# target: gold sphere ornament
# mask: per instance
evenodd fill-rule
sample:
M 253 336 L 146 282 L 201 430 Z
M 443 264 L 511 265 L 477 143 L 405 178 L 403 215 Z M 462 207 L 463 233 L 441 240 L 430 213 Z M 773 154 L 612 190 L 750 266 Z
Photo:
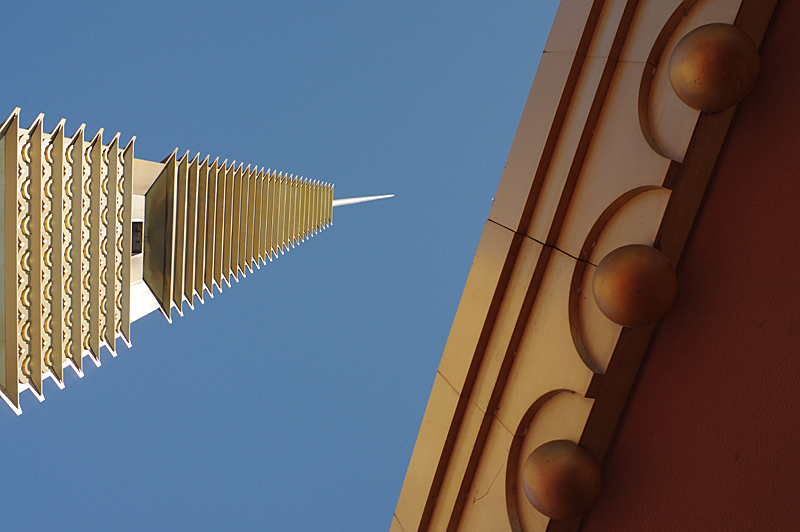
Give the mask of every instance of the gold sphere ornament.
M 613 322 L 626 327 L 638 327 L 653 323 L 665 315 L 673 303 L 677 290 L 677 280 L 674 270 L 668 260 L 659 250 L 647 245 L 634 244 L 621 247 L 608 254 L 600 263 L 595 271 L 592 286 L 595 301 L 602 313 Z
M 555 440 L 545 443 L 534 450 L 526 460 L 523 471 L 523 487 L 528 500 L 539 512 L 552 519 L 569 519 L 582 516 L 590 509 L 599 495 L 601 487 L 601 472 L 597 463 L 588 451 L 569 440 Z
M 686 34 L 679 42 L 672 53 L 669 64 L 669 76 L 672 87 L 679 98 L 687 105 L 695 109 L 706 112 L 718 112 L 734 106 L 747 96 L 755 84 L 759 70 L 759 57 L 757 48 L 752 40 L 742 29 L 729 24 L 715 23 L 699 27 Z

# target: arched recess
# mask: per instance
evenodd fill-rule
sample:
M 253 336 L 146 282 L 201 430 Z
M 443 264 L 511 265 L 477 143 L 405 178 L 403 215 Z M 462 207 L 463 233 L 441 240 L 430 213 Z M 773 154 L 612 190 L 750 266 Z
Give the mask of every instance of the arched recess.
M 587 398 L 580 394 L 564 388 L 547 393 L 534 402 L 523 417 L 515 433 L 509 453 L 508 464 L 506 468 L 506 496 L 507 508 L 511 529 L 515 532 L 527 532 L 544 529 L 549 519 L 531 506 L 522 489 L 520 471 L 531 452 L 544 442 L 559 439 L 567 439 L 575 442 L 579 441 L 594 400 Z
M 676 9 L 662 28 L 651 50 L 647 60 L 648 66 L 644 69 L 638 97 L 640 126 L 646 140 L 653 150 L 663 156 L 682 163 L 695 127 L 700 111 L 690 108 L 679 99 L 672 89 L 669 79 L 669 60 L 675 47 L 682 37 L 697 27 L 714 22 L 734 23 L 741 2 L 725 2 L 717 0 L 685 0 Z
M 657 186 L 643 186 L 632 189 L 615 200 L 603 212 L 587 235 L 574 269 L 570 287 L 569 302 L 569 316 L 570 330 L 575 347 L 587 367 L 596 373 L 604 374 L 622 328 L 604 317 L 595 303 L 591 291 L 591 281 L 596 264 L 609 252 L 623 245 L 638 243 L 651 245 L 654 241 L 671 193 L 668 189 Z

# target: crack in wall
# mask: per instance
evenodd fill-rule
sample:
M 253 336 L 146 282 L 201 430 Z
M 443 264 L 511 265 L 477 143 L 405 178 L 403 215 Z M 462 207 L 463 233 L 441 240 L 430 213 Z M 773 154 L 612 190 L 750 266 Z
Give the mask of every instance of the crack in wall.
M 487 496 L 491 490 L 492 487 L 497 478 L 503 470 L 505 468 L 505 464 L 500 467 L 500 468 L 492 480 L 489 486 L 486 491 L 482 496 L 473 498 L 473 504 L 474 504 L 478 501 Z

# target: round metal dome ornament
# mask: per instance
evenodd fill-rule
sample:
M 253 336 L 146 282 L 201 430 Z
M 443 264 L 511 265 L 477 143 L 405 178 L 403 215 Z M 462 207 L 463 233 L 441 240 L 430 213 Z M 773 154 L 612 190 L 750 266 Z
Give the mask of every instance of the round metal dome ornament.
M 733 106 L 745 98 L 755 84 L 759 70 L 759 57 L 757 48 L 750 37 L 741 29 L 729 24 L 715 23 L 699 27 L 686 34 L 679 42 L 672 53 L 669 64 L 669 76 L 672 87 L 678 97 L 687 105 L 695 109 L 706 112 L 718 112 Z
M 601 475 L 599 466 L 587 450 L 568 440 L 553 440 L 542 445 L 533 451 L 527 459 L 523 469 L 523 487 L 528 500 L 539 512 L 552 519 L 569 519 L 582 516 L 591 508 L 600 493 L 601 485 Z
M 595 301 L 602 313 L 613 322 L 626 327 L 638 327 L 653 323 L 665 315 L 673 303 L 677 290 L 677 281 L 675 273 L 667 258 L 658 250 L 650 246 L 638 244 L 634 244 L 618 248 L 607 255 L 600 263 L 595 271 L 592 286 Z

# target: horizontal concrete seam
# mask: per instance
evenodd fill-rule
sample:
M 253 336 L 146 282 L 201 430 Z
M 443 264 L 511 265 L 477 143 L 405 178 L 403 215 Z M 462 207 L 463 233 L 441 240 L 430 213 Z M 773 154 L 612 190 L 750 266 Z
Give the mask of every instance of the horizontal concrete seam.
M 481 408 L 479 404 L 470 396 L 468 399 L 479 411 L 485 415 L 487 414 L 485 410 Z
M 496 414 L 497 409 L 495 409 L 495 413 L 486 414 L 488 413 L 470 396 L 468 399 L 480 412 L 484 414 L 484 416 L 488 415 L 490 416 L 500 423 L 501 426 L 506 430 L 513 436 L 513 432 L 510 431 L 503 423 Z
M 404 527 L 403 527 L 401 522 L 397 516 L 397 515 L 395 512 L 394 517 L 400 527 L 402 532 L 406 532 L 405 531 Z
M 545 50 L 542 52 L 542 56 L 547 54 L 556 55 L 566 55 L 585 58 L 590 57 L 585 54 L 580 53 L 576 51 L 551 51 Z
M 488 221 L 489 221 L 514 233 L 534 241 L 542 245 L 542 246 L 551 248 L 574 259 L 574 260 L 587 263 L 588 264 L 596 267 L 596 265 L 587 260 L 578 258 L 567 252 L 555 246 L 547 244 L 529 235 L 514 230 L 489 218 Z
M 498 423 L 513 437 L 515 433 L 511 431 L 496 414 L 493 414 L 493 416 Z
M 458 396 L 461 396 L 461 394 L 447 379 L 437 368 L 437 374 L 442 377 L 442 378 L 451 388 Z

